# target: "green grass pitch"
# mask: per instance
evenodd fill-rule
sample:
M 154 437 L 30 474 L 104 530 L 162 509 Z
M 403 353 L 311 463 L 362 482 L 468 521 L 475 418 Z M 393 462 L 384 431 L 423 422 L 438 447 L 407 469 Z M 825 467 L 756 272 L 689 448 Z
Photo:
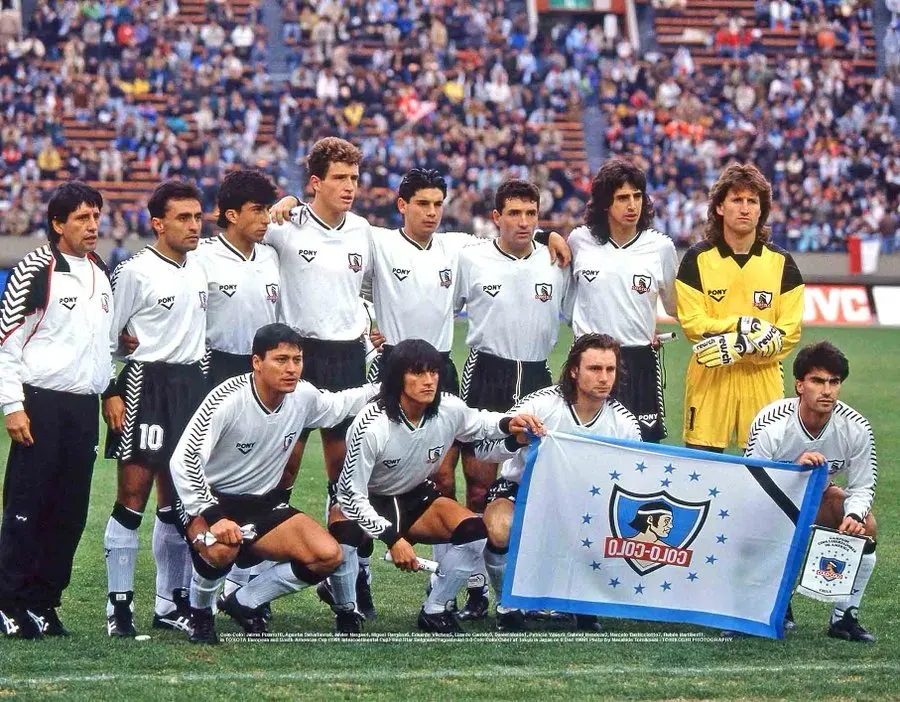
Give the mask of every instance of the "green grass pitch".
M 900 330 L 815 328 L 804 331 L 803 343 L 829 338 L 844 350 L 851 360 L 851 374 L 840 397 L 869 418 L 876 436 L 880 468 L 875 510 L 879 523 L 878 563 L 862 606 L 861 621 L 879 637 L 874 647 L 837 641 L 824 636 L 829 605 L 798 597 L 793 598 L 797 627 L 782 641 L 746 638 L 724 643 L 714 632 L 694 627 L 622 620 L 605 620 L 608 638 L 526 636 L 516 640 L 403 640 L 342 642 L 326 639 L 282 643 L 234 642 L 214 647 L 192 647 L 182 635 L 151 630 L 154 571 L 150 551 L 152 504 L 142 527 L 136 589 L 136 624 L 140 633 L 152 634 L 150 642 L 112 641 L 106 638 L 104 608 L 106 579 L 102 540 L 115 492 L 115 468 L 111 461 L 97 461 L 89 521 L 77 555 L 72 583 L 64 595 L 61 616 L 73 635 L 63 640 L 24 641 L 0 640 L 0 697 L 7 699 L 316 699 L 551 698 L 706 699 L 900 699 L 900 647 L 893 634 L 900 629 L 900 608 L 894 591 L 900 574 L 896 524 L 900 515 L 900 485 L 895 467 L 900 453 L 900 413 L 898 409 Z M 374 595 L 380 616 L 366 627 L 369 632 L 413 632 L 426 581 L 423 574 L 403 574 L 381 560 L 385 548 L 378 544 L 374 556 Z M 310 590 L 275 602 L 272 631 L 329 633 L 333 616 Z M 323 515 L 325 479 L 317 436 L 312 437 L 294 494 L 294 504 L 318 519 Z M 669 443 L 680 443 L 684 369 L 691 349 L 683 338 L 666 346 Z M 566 330 L 551 361 L 555 373 L 571 340 Z M 465 357 L 464 327 L 459 324 L 454 356 L 460 367 Z M 494 619 L 464 626 L 470 632 L 491 632 Z M 217 623 L 219 634 L 238 631 L 231 621 L 220 617 Z M 5 458 L 8 438 L 4 431 L 0 443 Z

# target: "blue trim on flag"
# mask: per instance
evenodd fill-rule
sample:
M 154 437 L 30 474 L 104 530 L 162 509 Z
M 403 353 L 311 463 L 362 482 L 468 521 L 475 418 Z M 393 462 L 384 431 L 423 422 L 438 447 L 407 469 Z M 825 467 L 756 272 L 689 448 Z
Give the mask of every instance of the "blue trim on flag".
M 504 578 L 501 602 L 504 606 L 525 609 L 547 609 L 580 614 L 590 614 L 607 617 L 694 624 L 721 630 L 736 631 L 755 636 L 780 639 L 784 637 L 783 619 L 792 595 L 793 586 L 805 556 L 806 548 L 827 478 L 826 466 L 808 466 L 721 454 L 680 447 L 652 444 L 579 433 L 548 432 L 555 435 L 575 438 L 640 450 L 647 453 L 707 460 L 743 467 L 748 466 L 811 473 L 806 490 L 777 595 L 768 623 L 711 613 L 687 610 L 547 597 L 525 597 L 511 594 L 531 480 L 541 443 L 540 439 L 533 439 L 529 446 L 524 472 L 517 494 L 509 547 L 509 564 Z

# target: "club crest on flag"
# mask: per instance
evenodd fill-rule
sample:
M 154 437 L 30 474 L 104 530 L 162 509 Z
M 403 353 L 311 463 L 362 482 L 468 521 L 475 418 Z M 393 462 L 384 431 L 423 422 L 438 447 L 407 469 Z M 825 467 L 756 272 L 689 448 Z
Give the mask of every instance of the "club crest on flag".
M 693 551 L 689 548 L 704 526 L 710 509 L 710 500 L 699 502 L 688 502 L 674 497 L 665 491 L 643 494 L 630 492 L 617 484 L 613 486 L 609 502 L 609 520 L 611 536 L 606 539 L 604 554 L 607 558 L 622 558 L 639 575 L 643 576 L 666 566 L 687 567 L 691 563 Z
M 844 577 L 843 573 L 846 568 L 847 562 L 833 558 L 820 557 L 819 568 L 815 573 L 828 581 L 840 579 Z

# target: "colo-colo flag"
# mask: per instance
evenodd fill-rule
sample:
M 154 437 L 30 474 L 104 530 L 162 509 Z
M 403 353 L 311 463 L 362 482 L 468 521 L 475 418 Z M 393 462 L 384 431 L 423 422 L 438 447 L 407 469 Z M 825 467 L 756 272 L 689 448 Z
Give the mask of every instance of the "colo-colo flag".
M 525 609 L 546 609 L 613 617 L 689 623 L 773 638 L 783 638 L 783 619 L 826 481 L 826 469 L 708 453 L 694 450 L 581 435 L 552 432 L 530 445 L 526 469 L 518 493 L 511 536 L 510 558 L 501 598 L 503 605 Z

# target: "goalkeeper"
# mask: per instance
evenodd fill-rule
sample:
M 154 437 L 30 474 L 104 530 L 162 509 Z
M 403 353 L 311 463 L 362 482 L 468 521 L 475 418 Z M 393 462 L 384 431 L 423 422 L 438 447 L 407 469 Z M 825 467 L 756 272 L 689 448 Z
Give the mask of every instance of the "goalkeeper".
M 754 165 L 729 164 L 710 191 L 705 241 L 693 245 L 682 259 L 676 280 L 678 318 L 686 335 L 694 344 L 686 379 L 683 438 L 688 447 L 722 452 L 733 442 L 744 448 L 753 418 L 763 406 L 784 396 L 781 362 L 799 340 L 803 309 L 804 289 L 802 277 L 791 255 L 769 242 L 766 222 L 771 208 L 771 186 Z

